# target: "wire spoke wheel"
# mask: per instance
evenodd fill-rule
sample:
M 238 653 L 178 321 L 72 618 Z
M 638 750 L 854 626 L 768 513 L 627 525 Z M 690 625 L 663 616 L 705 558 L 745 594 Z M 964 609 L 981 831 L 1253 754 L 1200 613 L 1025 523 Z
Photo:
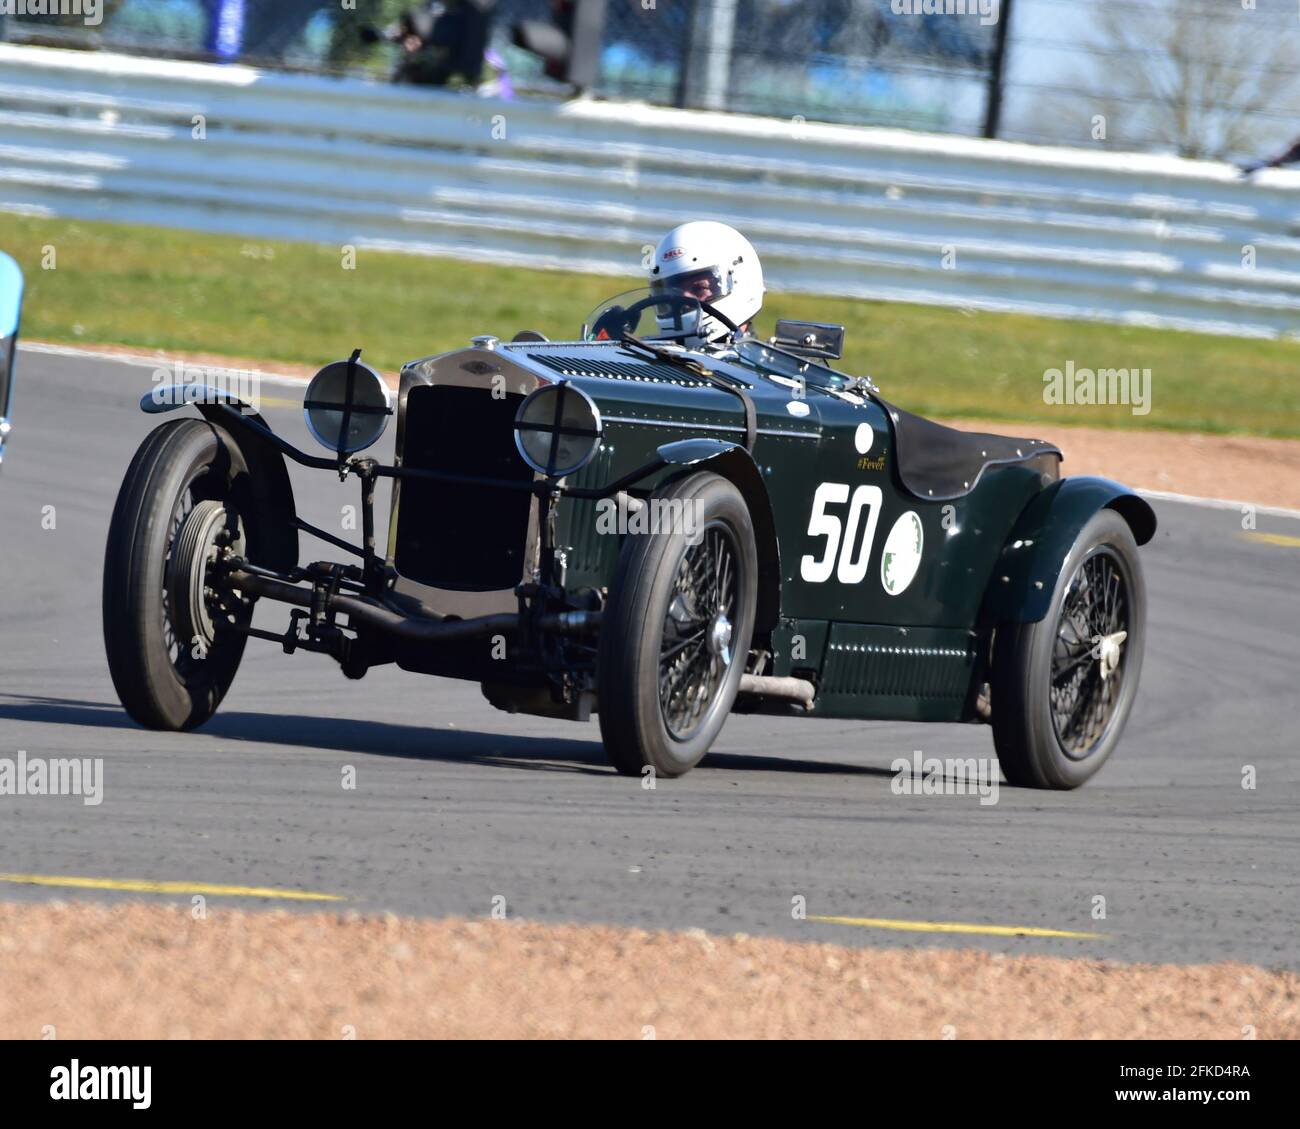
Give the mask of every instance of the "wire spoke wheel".
M 250 606 L 241 594 L 221 584 L 211 567 L 227 554 L 243 556 L 246 549 L 239 512 L 215 499 L 194 500 L 193 491 L 186 489 L 174 513 L 185 513 L 170 534 L 163 574 L 164 640 L 174 667 L 183 678 L 195 674 L 226 631 L 248 622 Z
M 255 543 L 246 486 L 249 470 L 238 447 L 228 435 L 204 421 L 188 418 L 164 422 L 146 437 L 127 471 L 114 508 L 105 553 L 103 600 L 104 637 L 110 672 L 120 700 L 133 718 L 150 729 L 191 729 L 209 718 L 221 702 L 239 667 L 247 637 L 239 629 L 252 621 L 252 602 L 221 584 L 212 565 L 227 552 L 243 556 L 246 538 Z
M 1113 551 L 1104 545 L 1094 550 L 1078 567 L 1067 588 L 1057 628 L 1051 663 L 1050 704 L 1053 725 L 1064 752 L 1075 760 L 1088 756 L 1104 737 L 1123 694 L 1125 674 L 1124 644 L 1130 631 L 1129 598 L 1123 572 Z
M 664 724 L 676 740 L 689 740 L 708 713 L 732 662 L 732 638 L 737 590 L 737 551 L 734 538 L 723 525 L 709 526 L 697 543 L 688 547 L 679 562 L 664 622 L 659 667 L 659 695 Z
M 1057 570 L 1050 602 L 1039 618 L 999 623 L 994 637 L 990 679 L 992 724 L 999 761 L 1008 782 L 1014 786 L 1059 789 L 1077 788 L 1095 775 L 1116 749 L 1134 704 L 1145 650 L 1146 592 L 1135 533 L 1125 516 L 1110 508 L 1102 508 L 1083 525 Z
M 717 474 L 702 470 L 663 485 L 652 498 L 682 515 L 682 522 L 625 539 L 602 622 L 598 659 L 598 709 L 603 743 L 613 766 L 626 775 L 639 775 L 647 769 L 671 778 L 693 769 L 708 752 L 733 707 L 749 657 L 757 612 L 759 568 L 753 518 L 737 485 Z

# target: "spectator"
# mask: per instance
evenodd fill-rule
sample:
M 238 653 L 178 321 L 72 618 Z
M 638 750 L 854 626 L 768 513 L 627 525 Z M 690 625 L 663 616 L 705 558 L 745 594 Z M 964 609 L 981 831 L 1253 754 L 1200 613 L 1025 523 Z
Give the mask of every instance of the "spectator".
M 524 20 L 514 25 L 512 38 L 515 45 L 541 57 L 547 77 L 560 81 L 564 81 L 571 47 L 575 9 L 574 0 L 551 0 L 551 21 Z
M 495 0 L 450 0 L 424 9 L 407 10 L 399 21 L 394 37 L 404 53 L 394 75 L 394 82 L 444 86 L 457 81 L 473 86 L 480 82 L 495 8 Z

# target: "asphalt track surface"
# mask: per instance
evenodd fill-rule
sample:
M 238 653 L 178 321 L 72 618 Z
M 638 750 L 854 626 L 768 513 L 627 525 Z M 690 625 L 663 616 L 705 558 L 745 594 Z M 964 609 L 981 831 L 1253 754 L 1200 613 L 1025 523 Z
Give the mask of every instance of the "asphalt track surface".
M 100 610 L 102 553 L 115 492 L 136 445 L 158 421 L 136 410 L 151 373 L 125 363 L 20 353 L 15 433 L 0 481 L 0 756 L 104 758 L 104 802 L 88 807 L 77 797 L 0 796 L 0 871 L 13 875 L 214 884 L 338 895 L 340 903 L 212 896 L 208 906 L 279 906 L 485 917 L 501 902 L 510 917 L 763 934 L 862 945 L 939 945 L 1156 962 L 1231 959 L 1300 968 L 1300 748 L 1295 725 L 1300 666 L 1300 520 L 1261 516 L 1257 527 L 1274 541 L 1242 537 L 1240 513 L 1160 501 L 1158 538 L 1143 550 L 1150 596 L 1149 633 L 1139 701 L 1119 751 L 1093 782 L 1073 794 L 1002 789 L 994 806 L 971 796 L 898 796 L 890 789 L 895 756 L 992 756 L 987 728 L 734 717 L 701 767 L 650 791 L 606 767 L 595 726 L 499 714 L 474 686 L 381 668 L 349 683 L 329 659 L 252 640 L 234 687 L 216 718 L 195 734 L 161 734 L 138 729 L 118 706 L 103 657 Z M 356 484 L 295 469 L 295 489 L 307 520 L 338 529 L 341 506 L 357 501 Z M 0 881 L 4 899 L 170 897 L 127 890 L 92 891 Z M 294 390 L 268 385 L 271 423 L 310 449 Z M 935 922 L 1100 933 L 1095 939 L 924 931 Z M 798 895 L 811 915 L 918 923 L 905 929 L 796 920 L 791 909 Z M 262 606 L 259 624 L 282 627 L 284 610 Z M 324 558 L 333 552 L 304 537 L 304 552 Z M 1244 766 L 1254 766 L 1258 786 L 1242 788 Z M 356 789 L 342 787 L 345 765 L 355 769 Z M 54 506 L 55 529 L 41 528 L 46 506 Z M 1093 918 L 1096 896 L 1105 897 L 1105 919 Z

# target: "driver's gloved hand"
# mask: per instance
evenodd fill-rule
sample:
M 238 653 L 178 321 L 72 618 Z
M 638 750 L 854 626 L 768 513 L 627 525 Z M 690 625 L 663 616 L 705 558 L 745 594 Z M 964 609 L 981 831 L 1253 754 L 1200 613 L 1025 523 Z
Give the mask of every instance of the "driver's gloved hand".
M 640 320 L 639 311 L 631 325 L 624 307 L 615 305 L 611 307 L 602 314 L 595 324 L 593 331 L 594 340 L 621 339 L 623 332 L 633 332 Z

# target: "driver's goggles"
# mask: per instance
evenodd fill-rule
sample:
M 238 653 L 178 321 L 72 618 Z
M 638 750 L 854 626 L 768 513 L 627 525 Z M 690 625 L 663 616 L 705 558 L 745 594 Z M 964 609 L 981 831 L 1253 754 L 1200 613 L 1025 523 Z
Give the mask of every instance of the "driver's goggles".
M 725 280 L 718 268 L 706 268 L 699 270 L 675 275 L 666 279 L 654 279 L 651 284 L 651 291 L 653 295 L 673 294 L 695 299 L 702 302 L 712 302 L 726 296 L 730 291 L 730 275 Z

